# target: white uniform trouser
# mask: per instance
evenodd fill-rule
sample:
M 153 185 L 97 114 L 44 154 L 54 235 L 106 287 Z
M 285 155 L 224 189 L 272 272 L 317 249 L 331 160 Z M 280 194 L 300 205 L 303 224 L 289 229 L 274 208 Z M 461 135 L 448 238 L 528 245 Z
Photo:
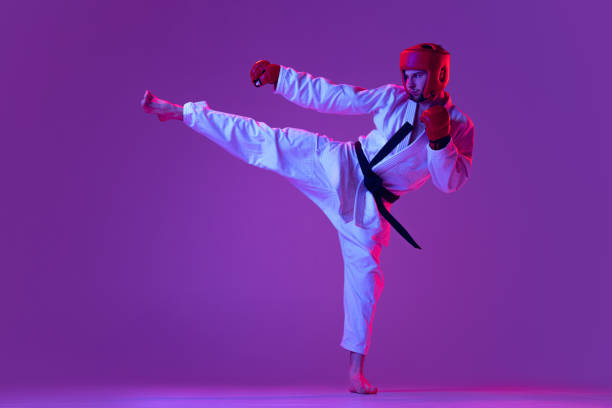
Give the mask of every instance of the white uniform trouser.
M 347 177 L 361 177 L 354 149 L 350 144 L 331 140 L 325 136 L 295 128 L 272 128 L 265 124 L 246 117 L 210 110 L 206 102 L 188 103 L 184 105 L 184 123 L 211 140 L 233 155 L 252 165 L 270 170 L 285 177 L 298 189 L 321 208 L 338 231 L 344 266 L 344 289 L 343 294 L 344 316 L 344 327 L 341 345 L 345 349 L 366 355 L 371 342 L 372 326 L 376 304 L 385 283 L 379 262 L 382 243 L 389 233 L 389 224 L 381 217 L 376 218 L 363 228 L 356 226 L 354 220 L 347 223 L 339 215 L 341 205 L 345 207 L 337 188 L 345 182 Z

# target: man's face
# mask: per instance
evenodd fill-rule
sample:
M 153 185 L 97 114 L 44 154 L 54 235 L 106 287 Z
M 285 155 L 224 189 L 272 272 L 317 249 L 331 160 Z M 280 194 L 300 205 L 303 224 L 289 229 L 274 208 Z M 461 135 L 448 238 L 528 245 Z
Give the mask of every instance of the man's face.
M 423 92 L 427 79 L 427 72 L 422 70 L 404 70 L 403 73 L 405 88 L 410 98 L 418 102 L 423 101 Z

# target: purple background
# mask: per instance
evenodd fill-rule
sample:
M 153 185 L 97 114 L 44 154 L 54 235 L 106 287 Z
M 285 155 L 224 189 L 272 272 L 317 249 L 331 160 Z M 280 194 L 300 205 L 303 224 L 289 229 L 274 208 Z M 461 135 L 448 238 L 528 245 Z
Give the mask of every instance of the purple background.
M 603 114 L 610 69 L 608 10 L 598 10 L 588 2 L 487 1 L 420 2 L 244 1 L 223 2 L 95 1 L 6 3 L 2 15 L 2 96 L 0 294 L 0 381 L 1 385 L 143 383 L 224 384 L 345 384 L 348 353 L 339 347 L 342 328 L 342 262 L 336 232 L 319 209 L 280 176 L 244 164 L 179 122 L 163 123 L 141 111 L 138 102 L 146 89 L 172 102 L 207 100 L 212 108 L 252 117 L 276 127 L 292 126 L 316 131 L 341 140 L 352 140 L 372 129 L 371 117 L 325 115 L 296 107 L 267 88 L 254 89 L 247 76 L 252 63 L 263 58 L 342 83 L 370 87 L 399 82 L 399 51 L 420 42 L 439 42 L 452 53 L 450 92 L 456 105 L 472 118 L 476 130 L 472 177 L 459 192 L 446 196 L 428 182 L 422 189 L 404 196 L 392 211 L 425 249 L 416 252 L 394 232 L 381 258 L 386 284 L 376 312 L 373 343 L 365 365 L 368 378 L 378 386 L 538 386 L 612 388 L 612 352 L 610 226 L 609 130 L 604 136 Z

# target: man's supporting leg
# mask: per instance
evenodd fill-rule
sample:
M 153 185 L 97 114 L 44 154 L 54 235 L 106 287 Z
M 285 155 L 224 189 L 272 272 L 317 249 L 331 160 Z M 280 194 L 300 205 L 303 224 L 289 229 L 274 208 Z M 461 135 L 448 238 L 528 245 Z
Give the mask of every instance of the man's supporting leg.
M 381 235 L 389 231 L 381 229 L 361 229 L 351 223 L 339 231 L 339 235 L 344 263 L 344 331 L 341 346 L 350 351 L 349 366 L 349 391 L 365 394 L 377 393 L 377 388 L 370 385 L 364 377 L 363 368 L 364 360 L 371 342 L 373 321 L 376 304 L 382 292 L 384 284 L 384 278 L 379 265 L 379 259 L 382 246 L 380 242 Z

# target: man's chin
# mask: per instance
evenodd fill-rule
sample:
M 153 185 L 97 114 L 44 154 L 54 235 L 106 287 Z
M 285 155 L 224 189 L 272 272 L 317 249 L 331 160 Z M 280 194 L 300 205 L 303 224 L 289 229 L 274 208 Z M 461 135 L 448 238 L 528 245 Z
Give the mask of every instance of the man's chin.
M 422 93 L 418 95 L 414 95 L 410 93 L 408 93 L 409 98 L 414 101 L 417 102 L 423 102 L 425 99 L 422 94 Z

